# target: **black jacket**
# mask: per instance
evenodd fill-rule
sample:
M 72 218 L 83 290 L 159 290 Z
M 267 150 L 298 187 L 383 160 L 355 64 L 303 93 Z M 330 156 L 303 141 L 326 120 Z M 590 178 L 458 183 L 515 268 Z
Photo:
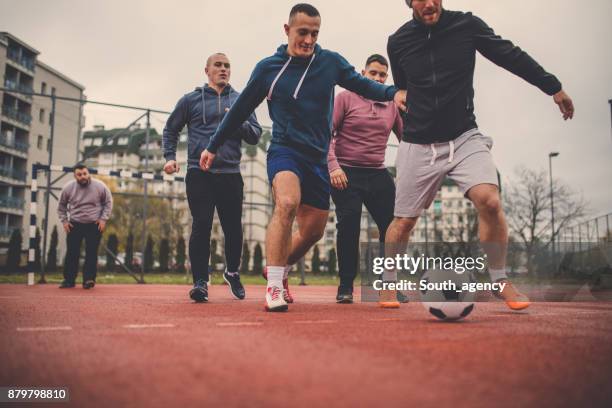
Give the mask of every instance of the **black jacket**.
M 404 116 L 404 141 L 419 144 L 426 144 L 453 140 L 469 129 L 477 127 L 473 102 L 473 76 L 477 51 L 496 64 L 519 76 L 549 95 L 553 95 L 562 89 L 561 84 L 554 75 L 547 72 L 524 51 L 498 36 L 485 22 L 470 13 L 443 10 L 437 25 L 429 27 L 414 19 L 405 24 L 388 38 L 388 54 L 395 84 L 398 88 L 407 90 L 407 112 Z

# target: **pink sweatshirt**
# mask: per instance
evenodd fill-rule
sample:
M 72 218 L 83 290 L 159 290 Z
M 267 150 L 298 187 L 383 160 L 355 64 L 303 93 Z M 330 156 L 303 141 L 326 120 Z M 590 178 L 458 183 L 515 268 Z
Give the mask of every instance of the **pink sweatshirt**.
M 366 99 L 350 91 L 343 91 L 336 96 L 334 105 L 332 139 L 328 155 L 328 166 L 330 174 L 341 166 L 375 168 L 384 168 L 384 163 L 386 147 L 391 130 L 400 138 L 403 130 L 403 122 L 398 110 L 393 102 L 377 102 Z

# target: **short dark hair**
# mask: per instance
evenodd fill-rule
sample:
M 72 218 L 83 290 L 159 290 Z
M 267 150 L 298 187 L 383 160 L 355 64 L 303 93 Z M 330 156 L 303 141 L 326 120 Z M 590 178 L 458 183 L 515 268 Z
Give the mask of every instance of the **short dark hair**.
M 77 170 L 88 169 L 88 168 L 85 164 L 81 163 L 77 163 L 73 168 L 73 172 Z
M 411 8 L 412 8 L 412 0 L 405 0 L 406 4 Z
M 387 59 L 383 56 L 379 54 L 374 54 L 367 58 L 366 63 L 366 67 L 372 63 L 373 62 L 377 62 L 384 66 L 389 67 L 389 65 Z
M 289 20 L 290 20 L 296 15 L 299 13 L 304 13 L 310 17 L 320 17 L 320 14 L 318 10 L 313 6 L 309 4 L 305 3 L 299 3 L 295 5 L 294 5 L 291 10 L 289 16 Z

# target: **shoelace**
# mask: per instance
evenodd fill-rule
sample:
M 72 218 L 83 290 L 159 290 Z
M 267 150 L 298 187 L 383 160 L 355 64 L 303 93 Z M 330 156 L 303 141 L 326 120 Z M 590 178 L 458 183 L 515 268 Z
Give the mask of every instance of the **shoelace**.
M 272 292 L 271 295 L 271 299 L 274 300 L 278 300 L 280 292 L 280 290 L 278 287 L 274 286 L 275 287 L 269 288 L 268 291 L 270 291 L 270 288 Z

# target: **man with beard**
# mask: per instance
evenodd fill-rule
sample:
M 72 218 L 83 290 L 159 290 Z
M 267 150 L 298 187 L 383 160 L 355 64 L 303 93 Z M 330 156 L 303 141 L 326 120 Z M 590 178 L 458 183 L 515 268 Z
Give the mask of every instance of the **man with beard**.
M 96 179 L 92 179 L 87 167 L 80 163 L 73 168 L 75 180 L 66 184 L 61 191 L 57 212 L 60 220 L 67 235 L 67 250 L 64 268 L 64 279 L 59 288 L 74 288 L 78 270 L 81 242 L 85 239 L 85 258 L 83 276 L 83 289 L 92 289 L 95 285 L 97 266 L 97 259 L 98 247 L 107 222 L 110 217 L 112 209 L 112 196 L 110 191 L 104 183 Z
M 369 100 L 349 91 L 343 91 L 336 96 L 334 103 L 333 126 L 333 136 L 328 155 L 328 166 L 332 186 L 331 195 L 336 207 L 337 225 L 337 249 L 340 281 L 336 299 L 337 303 L 353 303 L 353 284 L 358 268 L 362 209 L 364 205 L 378 227 L 380 243 L 384 243 L 386 231 L 393 218 L 395 186 L 392 176 L 385 167 L 384 162 L 388 139 L 392 130 L 399 139 L 403 129 L 402 121 L 398 108 L 391 102 L 380 102 Z M 384 85 L 388 77 L 388 60 L 380 54 L 373 54 L 367 60 L 361 74 Z M 407 301 L 401 292 L 397 292 L 398 300 Z M 386 303 L 380 302 L 381 307 L 386 307 Z M 391 306 L 396 307 L 395 301 Z
M 413 18 L 388 38 L 388 51 L 394 82 L 400 89 L 406 89 L 409 103 L 404 123 L 404 132 L 397 156 L 397 178 L 394 220 L 387 230 L 386 244 L 405 244 L 420 215 L 430 206 L 445 177 L 453 179 L 466 197 L 472 201 L 478 213 L 480 241 L 488 257 L 489 273 L 493 282 L 507 282 L 502 292 L 498 294 L 512 310 L 522 310 L 530 305 L 529 299 L 507 280 L 506 261 L 508 230 L 501 204 L 496 167 L 491 156 L 492 139 L 482 134 L 476 124 L 473 101 L 474 97 L 473 78 L 477 51 L 488 59 L 525 80 L 553 98 L 565 120 L 573 118 L 574 108 L 571 98 L 564 92 L 558 79 L 546 71 L 524 51 L 498 36 L 485 22 L 470 13 L 443 10 L 442 0 L 406 0 L 407 5 L 413 9 Z

